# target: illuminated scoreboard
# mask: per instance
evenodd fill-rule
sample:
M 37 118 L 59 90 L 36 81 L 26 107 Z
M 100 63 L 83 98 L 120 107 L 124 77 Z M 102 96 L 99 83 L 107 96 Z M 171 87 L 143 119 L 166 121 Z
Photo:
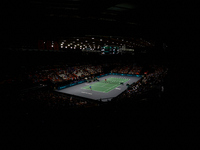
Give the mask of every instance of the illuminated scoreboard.
M 118 54 L 119 52 L 119 47 L 115 46 L 105 46 L 101 48 L 101 54 Z

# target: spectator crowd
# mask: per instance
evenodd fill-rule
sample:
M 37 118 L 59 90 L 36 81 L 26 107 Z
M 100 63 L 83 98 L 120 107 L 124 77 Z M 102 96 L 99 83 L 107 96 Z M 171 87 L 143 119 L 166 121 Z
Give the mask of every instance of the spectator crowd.
M 39 71 L 37 70 L 30 72 L 29 73 L 28 78 L 34 83 L 42 81 L 47 81 L 48 79 L 52 82 L 55 83 L 65 81 L 70 81 L 68 80 L 75 81 L 80 80 L 85 78 L 86 77 L 87 77 L 99 74 L 103 72 L 102 67 L 101 65 L 96 66 L 88 65 L 82 65 L 80 66 L 56 66 L 52 66 L 52 68 L 48 69 L 44 69 Z
M 137 75 L 141 74 L 142 67 L 138 65 L 134 64 L 130 64 L 132 65 L 119 65 L 112 70 L 111 71 L 112 73 L 116 73 L 129 74 L 137 74 Z
M 33 84 L 38 84 L 36 85 L 47 83 L 49 82 L 50 87 L 48 86 L 47 90 L 39 90 L 27 92 L 22 94 L 19 101 L 30 103 L 36 103 L 45 109 L 55 109 L 74 108 L 92 106 L 98 106 L 94 103 L 82 98 L 78 98 L 74 96 L 72 97 L 56 93 L 52 90 L 61 86 L 80 81 L 85 80 L 85 78 L 92 78 L 108 72 L 104 72 L 104 67 L 111 67 L 110 72 L 112 73 L 135 74 L 139 74 L 143 77 L 137 82 L 127 86 L 128 89 L 112 100 L 122 101 L 122 102 L 127 100 L 134 101 L 136 98 L 144 96 L 149 91 L 155 90 L 164 92 L 164 79 L 167 74 L 168 68 L 161 65 L 151 65 L 147 68 L 139 64 L 130 64 L 112 63 L 106 64 L 96 65 L 87 64 L 81 65 L 77 64 L 68 66 L 70 65 L 45 66 L 41 66 L 27 69 L 25 73 L 21 78 L 22 79 L 24 78 L 29 81 Z M 17 80 L 15 76 L 14 80 Z
M 147 97 L 148 94 L 152 94 L 150 95 L 157 94 L 159 97 L 160 95 L 160 94 L 164 92 L 164 80 L 167 74 L 168 70 L 168 68 L 162 66 L 154 65 L 150 67 L 152 67 L 153 71 L 151 72 L 145 71 L 149 73 L 143 75 L 143 77 L 135 83 L 128 85 L 128 86 L 127 90 L 122 93 L 117 97 L 114 99 L 120 101 L 127 100 L 134 101 L 134 99 L 141 98 L 139 99 Z

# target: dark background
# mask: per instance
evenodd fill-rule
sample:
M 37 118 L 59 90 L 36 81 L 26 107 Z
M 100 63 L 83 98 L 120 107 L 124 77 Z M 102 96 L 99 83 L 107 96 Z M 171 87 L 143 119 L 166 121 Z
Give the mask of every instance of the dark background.
M 183 42 L 189 41 L 190 37 L 188 37 L 189 34 L 193 29 L 196 14 L 195 3 L 184 1 L 168 2 L 170 1 L 147 1 L 143 0 L 139 1 L 122 0 L 110 1 L 98 0 L 100 1 L 78 0 L 71 0 L 65 1 L 61 0 L 53 1 L 44 1 L 30 0 L 28 1 L 13 2 L 11 3 L 7 2 L 2 4 L 3 16 L 3 21 L 2 21 L 4 37 L 9 44 L 22 40 L 33 40 L 45 37 L 52 38 L 70 36 L 99 35 L 116 35 L 152 38 L 162 42 L 166 42 L 170 45 L 177 43 L 179 45 Z
M 196 64 L 195 59 L 196 49 L 192 48 L 195 42 L 196 27 L 197 5 L 189 1 L 184 1 L 180 0 L 176 1 L 147 1 L 143 0 L 137 1 L 122 0 L 108 1 L 100 0 L 88 1 L 78 0 L 62 1 L 64 0 L 39 1 L 33 0 L 29 1 L 3 2 L 1 7 L 3 11 L 1 24 L 4 24 L 1 28 L 2 32 L 2 44 L 1 53 L 5 53 L 5 48 L 12 46 L 19 45 L 37 43 L 38 40 L 46 38 L 51 40 L 53 39 L 71 36 L 75 36 L 96 35 L 140 37 L 148 39 L 152 39 L 156 41 L 157 45 L 162 48 L 162 43 L 166 43 L 167 47 L 167 60 L 170 65 L 169 76 L 167 80 L 169 93 L 161 105 L 165 108 L 164 110 L 168 112 L 167 119 L 161 120 L 165 123 L 173 123 L 188 124 L 197 122 L 197 109 L 195 93 L 193 89 L 197 87 L 191 79 L 195 79 L 195 68 Z M 12 64 L 3 58 L 2 59 L 2 66 L 6 66 L 8 64 Z M 56 136 L 62 131 L 61 128 L 56 128 L 57 130 L 53 132 Z M 128 3 L 128 6 L 133 6 L 129 9 L 121 5 L 118 5 L 124 3 Z M 31 130 L 23 124 L 22 128 L 29 132 Z M 102 130 L 107 128 L 107 132 L 112 127 L 108 127 L 108 129 L 104 123 Z M 92 131 L 96 130 L 95 125 L 90 125 L 90 127 L 94 127 Z M 121 130 L 127 125 L 123 125 L 119 126 Z M 39 134 L 39 130 L 33 130 L 31 133 L 35 132 Z M 122 121 L 127 121 L 121 114 Z M 68 129 L 72 135 L 75 133 L 68 128 Z M 23 131 L 20 126 L 18 131 Z M 149 116 L 155 119 L 157 116 Z M 113 124 L 116 130 L 118 126 Z M 9 57 L 9 53 L 5 55 Z M 47 133 L 47 129 L 43 130 Z M 100 133 L 101 129 L 97 131 Z
M 197 15 L 197 5 L 192 2 L 184 0 L 179 0 L 171 2 L 169 1 L 160 1 L 156 0 L 152 1 L 140 0 L 141 1 L 119 0 L 112 1 L 100 0 L 92 0 L 94 1 L 86 0 L 55 0 L 47 1 L 29 0 L 27 1 L 5 2 L 2 3 L 2 19 L 1 23 L 3 26 L 1 27 L 2 33 L 1 35 L 2 39 L 1 43 L 2 47 L 1 52 L 5 52 L 4 48 L 26 45 L 37 45 L 38 40 L 43 39 L 54 40 L 72 36 L 98 35 L 117 36 L 124 36 L 148 39 L 155 41 L 157 49 L 163 51 L 162 43 L 166 43 L 167 47 L 167 60 L 171 61 L 174 66 L 180 65 L 180 72 L 187 75 L 185 68 L 191 68 L 190 71 L 194 70 L 196 64 L 194 60 L 197 53 L 196 48 L 191 48 L 198 42 L 195 37 L 197 29 L 196 19 Z

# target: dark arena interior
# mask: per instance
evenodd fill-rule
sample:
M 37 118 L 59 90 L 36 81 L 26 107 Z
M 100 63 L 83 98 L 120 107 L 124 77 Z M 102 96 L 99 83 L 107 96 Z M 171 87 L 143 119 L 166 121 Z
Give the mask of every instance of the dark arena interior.
M 65 129 L 69 135 L 80 135 L 84 133 L 99 134 L 122 132 L 127 133 L 137 124 L 147 125 L 160 123 L 164 124 L 185 123 L 192 123 L 196 121 L 196 116 L 191 114 L 196 112 L 193 108 L 190 84 L 185 81 L 194 78 L 194 74 L 190 74 L 190 66 L 187 61 L 190 57 L 188 32 L 187 28 L 193 20 L 188 21 L 188 15 L 184 10 L 190 6 L 184 1 L 175 2 L 165 1 L 136 1 L 124 0 L 108 1 L 100 0 L 96 1 L 82 0 L 52 0 L 48 1 L 29 0 L 21 2 L 16 1 L 10 4 L 5 4 L 5 13 L 3 21 L 2 34 L 3 40 L 1 46 L 1 76 L 0 80 L 1 92 L 1 101 L 3 108 L 2 124 L 10 125 L 9 131 L 25 135 L 29 133 L 34 134 L 42 132 L 48 134 L 47 128 L 54 129 L 53 134 L 59 134 Z M 190 75 L 185 77 L 182 75 Z

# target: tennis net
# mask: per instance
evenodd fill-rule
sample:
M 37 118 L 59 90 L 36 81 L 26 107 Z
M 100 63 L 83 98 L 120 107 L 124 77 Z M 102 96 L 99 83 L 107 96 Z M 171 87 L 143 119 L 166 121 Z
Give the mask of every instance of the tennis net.
M 123 84 L 123 82 L 119 82 L 111 81 L 105 81 L 101 80 L 103 81 L 98 81 L 102 83 L 115 84 Z

